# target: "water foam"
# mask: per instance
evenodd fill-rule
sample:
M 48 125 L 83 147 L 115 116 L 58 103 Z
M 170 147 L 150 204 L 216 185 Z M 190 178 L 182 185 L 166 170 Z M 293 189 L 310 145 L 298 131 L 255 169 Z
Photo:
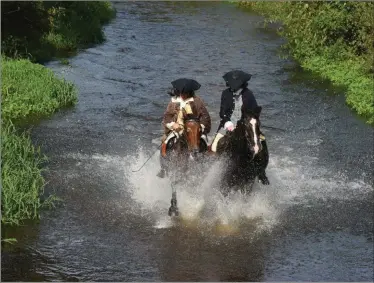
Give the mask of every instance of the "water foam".
M 271 185 L 266 187 L 256 183 L 252 192 L 249 196 L 242 196 L 239 192 L 231 194 L 225 199 L 219 191 L 219 182 L 224 163 L 205 164 L 198 177 L 177 187 L 178 201 L 178 206 L 184 220 L 192 222 L 198 220 L 202 227 L 221 225 L 228 225 L 232 228 L 238 227 L 243 221 L 260 220 L 256 223 L 258 231 L 270 229 L 280 221 L 279 217 L 284 209 L 296 204 L 307 204 L 313 201 L 332 199 L 344 200 L 349 199 L 364 199 L 368 193 L 373 192 L 373 187 L 360 179 L 350 181 L 343 173 L 332 172 L 315 164 L 318 160 L 314 158 L 287 156 L 272 154 L 267 171 Z M 161 179 L 156 176 L 160 168 L 158 151 L 153 156 L 139 172 L 131 172 L 141 167 L 149 155 L 140 147 L 133 155 L 124 157 L 95 154 L 91 156 L 79 154 L 70 155 L 69 158 L 77 159 L 81 162 L 87 160 L 91 162 L 84 167 L 88 170 L 95 168 L 99 171 L 109 173 L 110 177 L 122 183 L 123 189 L 129 192 L 136 208 L 153 219 L 155 228 L 167 228 L 175 224 L 166 213 L 170 205 L 171 189 L 169 178 Z
M 237 225 L 245 218 L 249 219 L 262 218 L 262 223 L 266 228 L 269 224 L 273 225 L 276 220 L 277 212 L 272 206 L 269 197 L 268 191 L 263 188 L 255 188 L 252 195 L 244 197 L 239 192 L 233 193 L 226 198 L 223 197 L 219 190 L 219 183 L 222 169 L 225 164 L 217 162 L 212 164 L 207 164 L 200 170 L 201 174 L 191 180 L 184 180 L 177 188 L 178 207 L 184 220 L 189 221 L 198 220 L 206 226 L 225 225 Z M 145 167 L 142 172 L 128 174 L 129 181 L 132 185 L 132 197 L 136 202 L 141 204 L 142 208 L 151 211 L 155 218 L 155 227 L 160 228 L 170 227 L 172 223 L 167 215 L 167 211 L 170 205 L 171 191 L 170 178 L 160 179 L 156 175 L 160 168 L 159 163 L 159 154 L 157 153 L 148 163 Z M 129 161 L 133 168 L 139 168 L 146 160 L 144 153 L 139 149 L 138 155 L 133 157 Z
M 349 180 L 343 173 L 331 172 L 325 168 L 316 166 L 317 159 L 304 157 L 290 156 L 279 156 L 272 154 L 267 171 L 271 185 L 266 187 L 256 183 L 250 196 L 243 196 L 239 193 L 234 193 L 225 199 L 219 191 L 219 179 L 225 164 L 211 164 L 203 176 L 199 186 L 191 186 L 187 184 L 178 187 L 178 205 L 181 213 L 185 219 L 192 220 L 199 218 L 204 224 L 213 225 L 218 222 L 224 225 L 232 225 L 247 220 L 261 219 L 259 229 L 269 229 L 278 223 L 280 214 L 286 209 L 295 204 L 306 204 L 311 201 L 331 199 L 354 199 L 365 198 L 368 193 L 373 191 L 373 187 L 361 180 Z M 170 181 L 166 179 L 161 179 L 156 176 L 159 169 L 159 154 L 155 154 L 154 158 L 149 161 L 143 173 L 136 173 L 128 174 L 129 181 L 132 185 L 132 198 L 141 205 L 144 209 L 152 211 L 156 219 L 156 227 L 167 227 L 173 223 L 165 216 L 170 205 L 171 192 Z M 131 164 L 135 167 L 141 166 L 147 158 L 140 149 L 138 155 L 131 158 Z

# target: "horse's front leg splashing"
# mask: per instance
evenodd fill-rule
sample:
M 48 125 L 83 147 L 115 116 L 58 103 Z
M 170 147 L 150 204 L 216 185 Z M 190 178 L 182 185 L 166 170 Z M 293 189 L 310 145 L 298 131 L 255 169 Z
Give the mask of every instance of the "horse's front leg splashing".
M 177 205 L 177 193 L 174 185 L 171 183 L 172 192 L 171 205 L 169 209 L 168 214 L 170 216 L 179 216 L 179 211 Z
M 177 204 L 177 185 L 182 183 L 182 181 L 185 177 L 188 170 L 188 155 L 184 153 L 185 154 L 176 154 L 174 157 L 174 162 L 173 166 L 174 170 L 173 174 L 170 175 L 170 183 L 172 191 L 171 205 L 169 209 L 168 214 L 170 216 L 179 216 L 179 210 Z

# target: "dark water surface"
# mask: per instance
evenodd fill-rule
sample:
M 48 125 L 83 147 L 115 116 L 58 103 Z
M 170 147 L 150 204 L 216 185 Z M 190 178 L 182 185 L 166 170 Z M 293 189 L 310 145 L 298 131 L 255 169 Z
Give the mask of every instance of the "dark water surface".
M 115 4 L 118 11 L 117 18 L 104 30 L 108 40 L 105 44 L 86 50 L 70 60 L 71 66 L 60 65 L 57 61 L 48 65 L 58 74 L 75 83 L 79 89 L 79 102 L 75 108 L 61 112 L 33 129 L 33 140 L 50 157 L 47 192 L 54 192 L 65 201 L 52 210 L 42 212 L 40 223 L 6 231 L 8 236 L 17 235 L 19 244 L 2 249 L 2 281 L 36 280 L 87 281 L 373 281 L 373 189 L 372 184 L 373 130 L 345 107 L 343 94 L 297 68 L 293 62 L 279 58 L 277 54 L 282 41 L 274 32 L 261 28 L 261 17 L 244 12 L 230 5 L 211 2 L 178 3 L 164 2 L 124 2 Z M 161 118 L 169 98 L 166 93 L 171 81 L 179 77 L 193 77 L 202 84 L 199 94 L 206 102 L 214 123 L 212 133 L 217 128 L 220 94 L 224 88 L 223 73 L 235 68 L 241 68 L 253 74 L 250 86 L 263 108 L 262 123 L 285 131 L 265 129 L 271 156 L 268 173 L 271 184 L 268 188 L 256 184 L 253 194 L 246 198 L 235 195 L 225 200 L 217 192 L 217 182 L 221 168 L 219 164 L 208 164 L 200 177 L 199 186 L 185 185 L 179 192 L 179 206 L 185 218 L 183 222 L 173 224 L 166 215 L 170 198 L 169 180 L 160 180 L 155 175 L 159 168 L 157 154 L 150 160 L 142 171 L 132 174 L 157 148 L 161 134 Z

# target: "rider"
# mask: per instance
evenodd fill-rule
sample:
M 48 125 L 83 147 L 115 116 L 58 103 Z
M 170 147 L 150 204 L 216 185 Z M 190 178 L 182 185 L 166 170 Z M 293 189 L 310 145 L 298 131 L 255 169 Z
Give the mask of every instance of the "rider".
M 227 131 L 233 131 L 236 126 L 236 123 L 241 119 L 242 113 L 248 110 L 254 110 L 258 105 L 254 95 L 252 91 L 248 87 L 248 82 L 245 82 L 237 89 L 232 90 L 227 82 L 226 85 L 228 88 L 223 91 L 221 97 L 220 114 L 220 123 L 215 137 L 212 143 L 211 147 L 211 151 L 216 152 L 217 146 L 218 141 L 226 135 Z M 269 181 L 264 170 L 264 172 L 259 176 L 260 181 L 264 184 L 269 184 Z M 264 149 L 266 145 L 265 137 L 260 130 L 260 139 Z
M 183 119 L 182 108 L 188 112 L 195 108 L 197 112 L 196 115 L 199 119 L 202 130 L 202 135 L 201 137 L 207 146 L 208 141 L 207 136 L 211 129 L 211 118 L 209 112 L 208 112 L 204 102 L 200 97 L 196 95 L 194 91 L 189 89 L 181 89 L 175 88 L 169 93 L 172 97 L 168 105 L 166 110 L 164 113 L 162 124 L 164 128 L 164 134 L 162 138 L 162 142 L 165 142 L 167 138 L 175 132 L 179 132 L 183 130 Z M 165 158 L 161 155 L 161 170 L 157 175 L 162 178 L 165 176 Z
M 173 88 L 172 90 L 167 93 L 171 96 L 171 100 L 168 104 L 165 112 L 164 113 L 162 124 L 164 129 L 164 133 L 162 137 L 161 141 L 164 142 L 169 134 L 170 134 L 172 130 L 177 130 L 179 126 L 180 125 L 173 122 L 177 120 L 179 108 L 179 105 L 182 100 L 181 101 L 180 93 L 177 89 Z

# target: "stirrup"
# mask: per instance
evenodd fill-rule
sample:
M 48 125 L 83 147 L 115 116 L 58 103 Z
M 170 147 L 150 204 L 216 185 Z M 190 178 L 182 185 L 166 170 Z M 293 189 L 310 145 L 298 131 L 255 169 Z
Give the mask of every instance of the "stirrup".
M 265 141 L 265 136 L 262 134 L 260 134 L 260 139 L 261 141 Z

